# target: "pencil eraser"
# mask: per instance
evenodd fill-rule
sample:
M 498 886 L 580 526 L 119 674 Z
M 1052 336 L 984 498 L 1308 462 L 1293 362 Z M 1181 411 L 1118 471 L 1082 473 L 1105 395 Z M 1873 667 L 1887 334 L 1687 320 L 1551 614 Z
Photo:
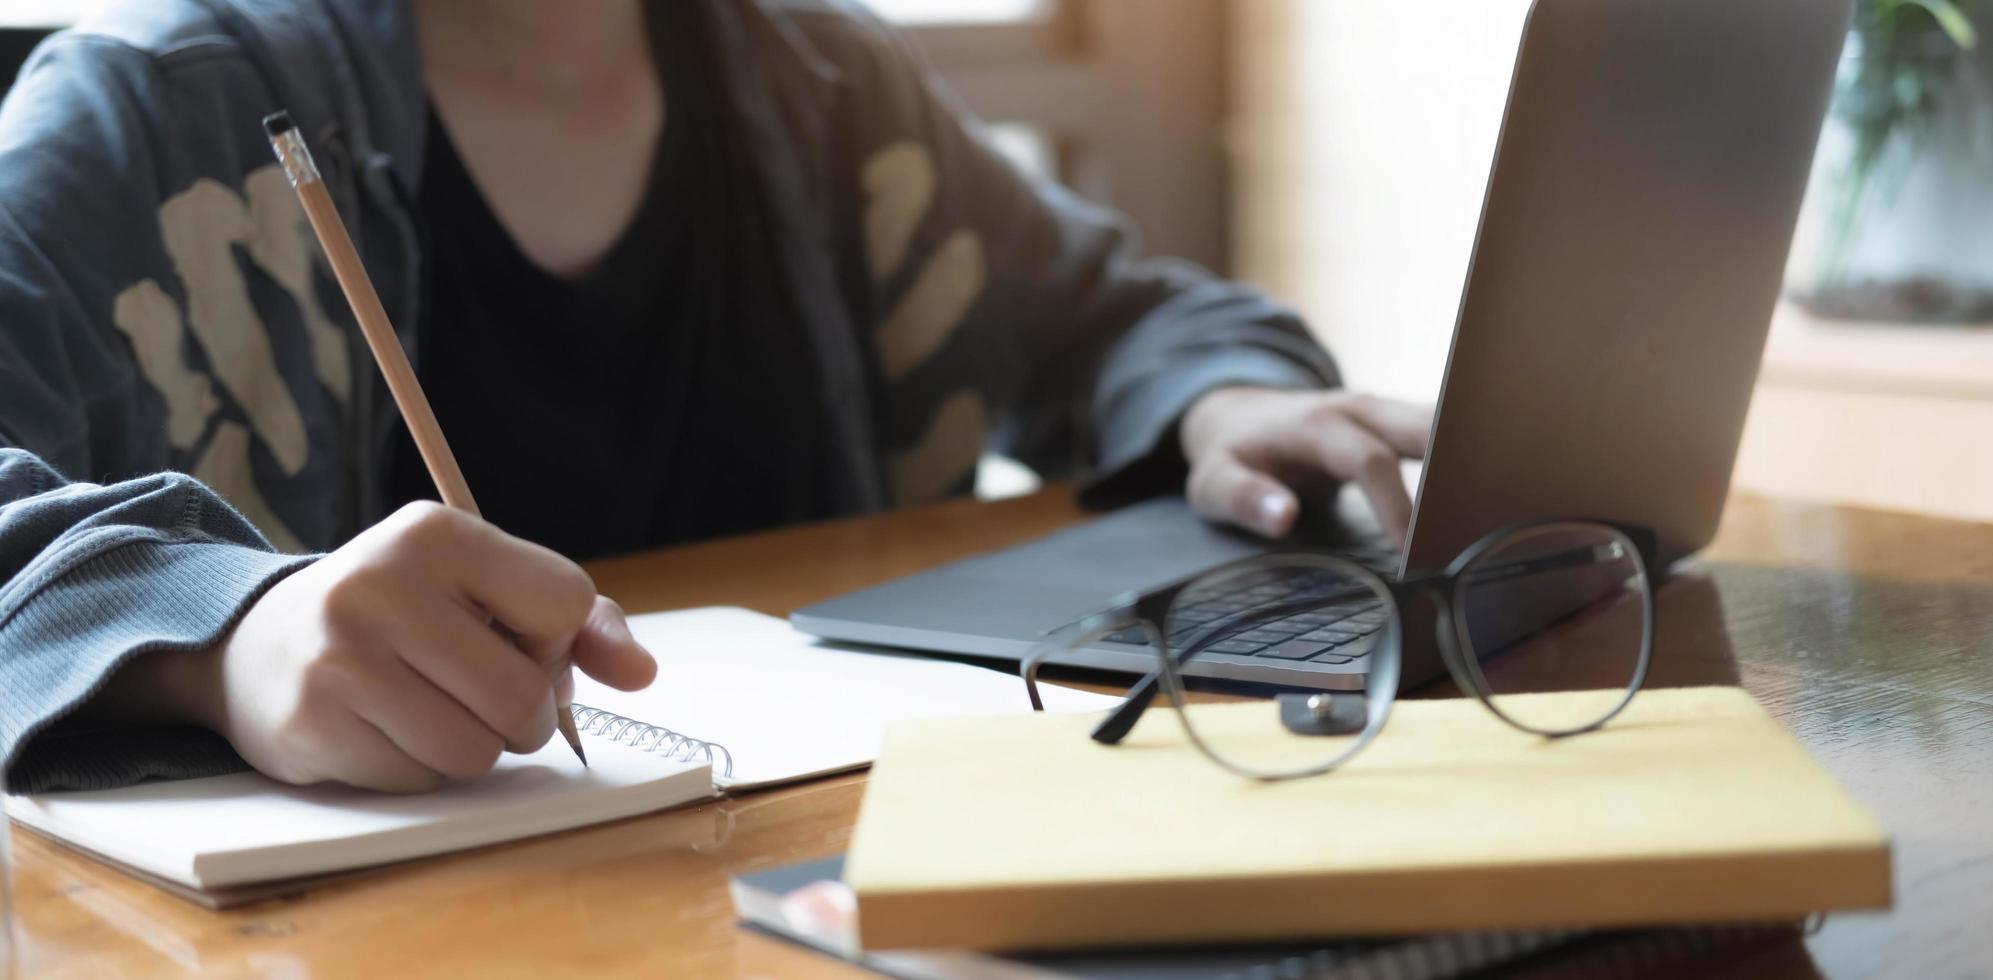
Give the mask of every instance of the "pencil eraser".
M 262 123 L 269 137 L 274 138 L 294 129 L 295 125 L 288 111 L 279 111 L 264 117 Z

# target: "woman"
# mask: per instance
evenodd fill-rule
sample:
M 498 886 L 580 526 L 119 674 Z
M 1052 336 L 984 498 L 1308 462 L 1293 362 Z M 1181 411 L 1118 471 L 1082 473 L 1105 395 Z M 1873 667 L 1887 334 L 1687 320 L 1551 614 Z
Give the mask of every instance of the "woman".
M 1114 217 L 1010 169 L 892 31 L 851 4 L 745 0 L 300 0 L 156 0 L 116 7 L 43 45 L 0 110 L 0 433 L 0 758 L 14 791 L 210 773 L 249 763 L 278 779 L 418 791 L 545 743 L 569 666 L 626 689 L 648 684 L 656 669 L 575 559 L 932 498 L 963 488 L 986 444 L 1054 473 L 1078 467 L 1090 500 L 1185 487 L 1202 514 L 1277 536 L 1299 509 L 1291 484 L 1359 479 L 1387 527 L 1401 533 L 1411 510 L 1395 464 L 1423 452 L 1424 412 L 1333 390 L 1337 374 L 1290 311 L 1181 263 L 1139 261 Z M 260 117 L 283 107 L 309 139 L 489 520 L 418 502 L 431 493 L 258 128 Z

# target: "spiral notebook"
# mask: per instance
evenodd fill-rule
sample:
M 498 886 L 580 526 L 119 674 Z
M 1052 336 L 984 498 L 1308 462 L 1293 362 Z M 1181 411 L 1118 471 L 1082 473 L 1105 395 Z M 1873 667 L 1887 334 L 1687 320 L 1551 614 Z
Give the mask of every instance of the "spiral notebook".
M 1002 714 L 1029 710 L 1017 677 L 971 665 L 821 646 L 780 620 L 741 609 L 710 608 L 632 617 L 632 632 L 659 658 L 659 680 L 645 691 L 626 694 L 577 677 L 575 716 L 591 761 L 585 769 L 558 738 L 533 755 L 506 755 L 488 776 L 415 797 L 384 795 L 334 786 L 292 787 L 249 773 L 97 791 L 8 798 L 5 811 L 13 821 L 207 905 L 232 904 L 282 892 L 267 886 L 620 819 L 742 790 L 859 768 L 875 759 L 886 725 L 910 718 Z M 1085 711 L 1111 704 L 1113 698 L 1060 688 L 1048 708 Z

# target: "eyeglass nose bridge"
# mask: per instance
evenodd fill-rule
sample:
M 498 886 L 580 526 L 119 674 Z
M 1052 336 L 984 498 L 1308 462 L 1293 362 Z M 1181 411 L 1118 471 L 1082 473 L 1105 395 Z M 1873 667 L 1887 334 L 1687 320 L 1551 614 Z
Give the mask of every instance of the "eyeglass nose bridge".
M 1435 639 L 1442 663 L 1462 694 L 1486 701 L 1486 684 L 1478 670 L 1467 662 L 1452 607 L 1452 599 L 1442 589 L 1434 588 L 1430 593 L 1433 601 Z
M 1640 655 L 1623 698 L 1607 714 L 1583 726 L 1560 730 L 1545 730 L 1517 720 L 1498 703 L 1495 687 L 1491 684 L 1459 608 L 1460 599 L 1449 586 L 1450 575 L 1426 576 L 1400 584 L 1428 594 L 1433 604 L 1435 637 L 1444 667 L 1462 693 L 1474 697 L 1503 722 L 1519 730 L 1555 740 L 1596 730 L 1621 713 L 1642 688 L 1652 660 L 1657 604 L 1651 585 L 1653 578 L 1640 538 L 1627 528 L 1605 524 L 1627 538 L 1641 564 L 1639 574 L 1648 584 L 1642 591 L 1642 635 Z M 1626 560 L 1628 554 L 1626 543 L 1615 541 L 1554 556 L 1553 561 L 1564 562 L 1575 560 L 1598 562 Z M 1502 568 L 1497 573 L 1506 578 L 1518 574 L 1518 568 Z M 1522 574 L 1542 569 L 1519 565 Z
M 1455 598 L 1446 586 L 1447 578 L 1443 575 L 1429 575 L 1405 584 L 1431 602 L 1434 636 L 1441 662 L 1461 694 L 1475 698 L 1493 709 L 1492 694 L 1487 681 L 1478 664 L 1473 659 L 1454 608 Z M 1496 709 L 1496 714 L 1504 720 L 1509 720 Z

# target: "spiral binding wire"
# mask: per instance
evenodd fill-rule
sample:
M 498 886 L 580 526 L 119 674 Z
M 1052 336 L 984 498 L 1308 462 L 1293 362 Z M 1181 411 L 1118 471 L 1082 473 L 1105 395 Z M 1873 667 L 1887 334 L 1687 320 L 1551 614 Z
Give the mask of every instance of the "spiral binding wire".
M 676 761 L 704 761 L 714 766 L 724 778 L 732 778 L 733 762 L 730 751 L 718 743 L 697 739 L 660 726 L 647 724 L 618 714 L 576 703 L 571 708 L 577 729 L 581 732 L 603 738 Z

